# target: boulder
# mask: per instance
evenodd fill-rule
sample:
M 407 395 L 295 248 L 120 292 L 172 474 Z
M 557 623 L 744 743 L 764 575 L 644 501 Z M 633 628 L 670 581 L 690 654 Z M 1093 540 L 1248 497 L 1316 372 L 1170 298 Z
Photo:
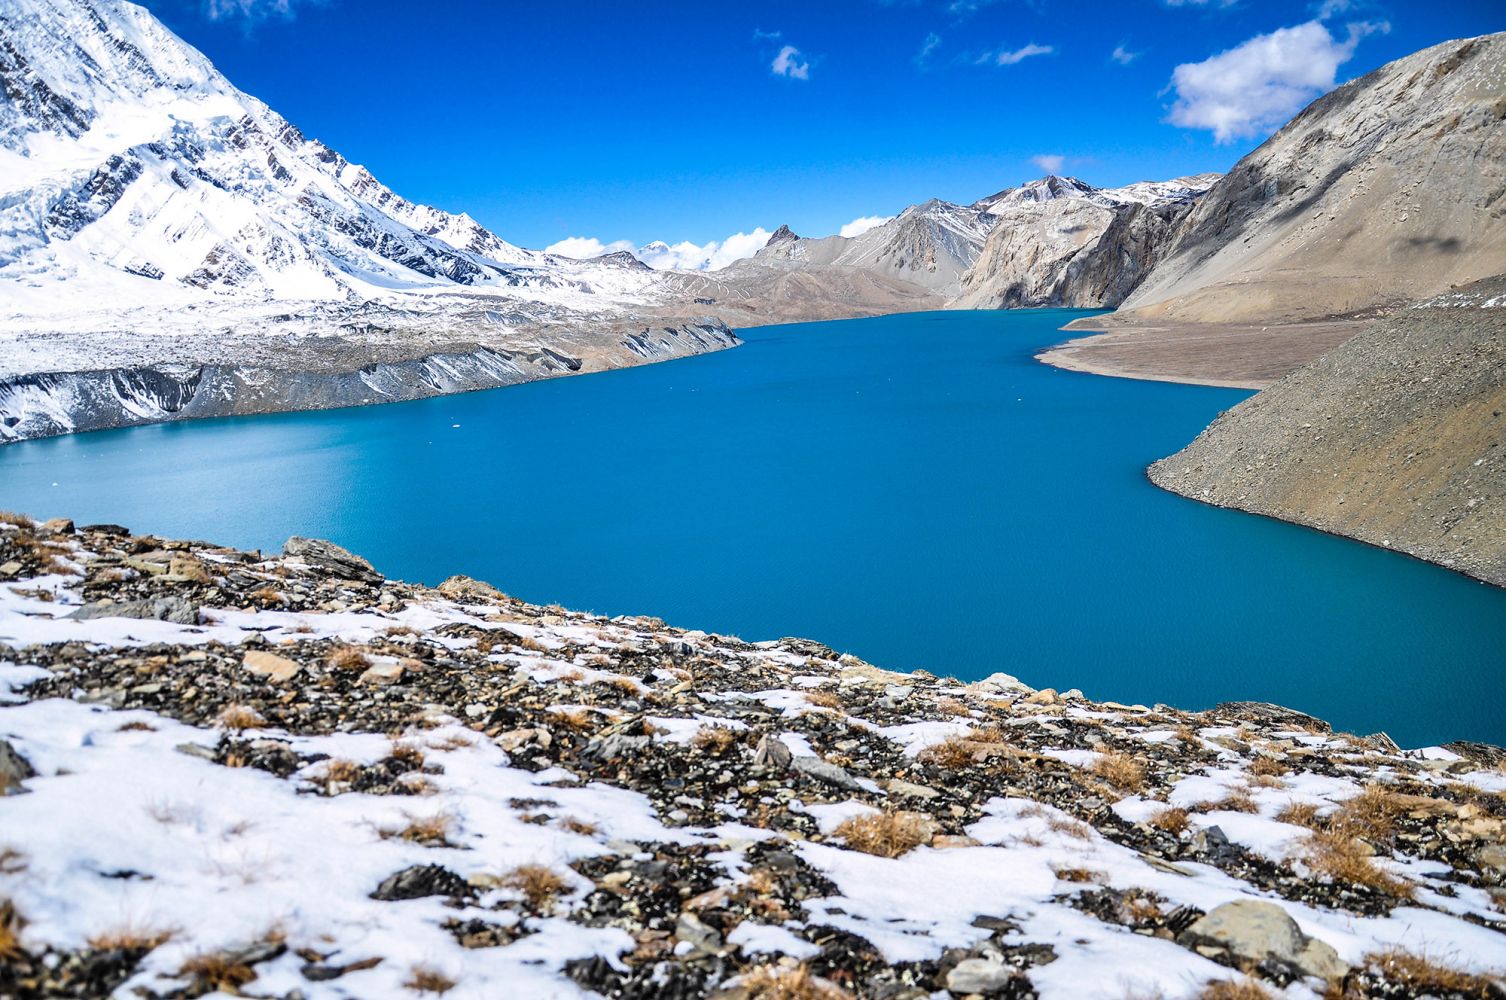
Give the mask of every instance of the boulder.
M 285 555 L 298 559 L 313 568 L 341 578 L 376 585 L 382 583 L 384 578 L 367 560 L 329 541 L 320 539 L 310 539 L 294 536 L 284 544 L 283 551 Z
M 462 575 L 453 575 L 442 582 L 437 589 L 441 595 L 456 602 L 491 603 L 505 599 L 506 595 L 490 584 Z
M 199 616 L 197 607 L 181 597 L 170 596 L 157 598 L 117 602 L 96 602 L 84 605 L 67 616 L 73 620 L 82 621 L 106 618 L 123 618 L 164 621 L 184 625 L 197 625 Z
M 439 865 L 420 865 L 410 867 L 394 873 L 382 881 L 369 898 L 386 901 L 414 899 L 435 896 L 462 897 L 472 894 L 472 889 L 466 881 L 457 874 Z
M 1306 935 L 1282 906 L 1262 900 L 1242 899 L 1220 905 L 1194 922 L 1178 938 L 1179 943 L 1209 955 L 1225 952 L 1237 961 L 1258 963 L 1272 961 L 1289 967 L 1301 975 L 1336 980 L 1347 974 L 1350 968 L 1330 945 Z
M 253 650 L 245 653 L 243 659 L 243 667 L 249 672 L 275 683 L 284 683 L 290 680 L 302 670 L 301 664 L 295 661 L 266 651 Z

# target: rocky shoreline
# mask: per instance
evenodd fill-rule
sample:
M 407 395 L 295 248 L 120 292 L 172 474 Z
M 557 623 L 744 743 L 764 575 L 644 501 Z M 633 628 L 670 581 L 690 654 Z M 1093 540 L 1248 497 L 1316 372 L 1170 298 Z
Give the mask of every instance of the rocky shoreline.
M 0 996 L 546 996 L 787 998 L 1058 997 L 1503 997 L 1506 939 L 1506 753 L 1476 743 L 1403 751 L 1383 736 L 1342 735 L 1301 712 L 1244 702 L 1200 712 L 1093 702 L 1076 692 L 1036 691 L 1001 673 L 978 682 L 884 671 L 807 639 L 760 642 L 526 604 L 464 577 L 430 588 L 387 580 L 364 560 L 326 542 L 294 539 L 277 556 L 8 515 L 0 523 L 0 971 Z
M 1189 498 L 1277 518 L 1412 555 L 1497 586 L 1506 586 L 1506 462 L 1499 453 L 1506 402 L 1506 276 L 1475 283 L 1397 311 L 1312 363 L 1223 414 L 1183 450 L 1150 466 L 1149 477 L 1156 485 Z

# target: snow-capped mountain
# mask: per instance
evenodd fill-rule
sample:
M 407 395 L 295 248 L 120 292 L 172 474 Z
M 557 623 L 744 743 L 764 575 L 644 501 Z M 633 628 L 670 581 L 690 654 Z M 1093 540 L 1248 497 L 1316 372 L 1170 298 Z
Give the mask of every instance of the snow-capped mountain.
M 1058 304 L 1067 263 L 1087 248 L 1095 246 L 1117 220 L 1133 215 L 1148 221 L 1187 208 L 1219 179 L 1215 173 L 1158 182 L 1142 182 L 1119 188 L 1098 188 L 1077 179 L 1051 175 L 992 195 L 966 206 L 935 199 L 906 209 L 892 220 L 855 237 L 799 238 L 783 227 L 756 258 L 802 268 L 849 266 L 888 275 L 923 287 L 954 304 L 970 307 Z M 1091 285 L 1109 298 L 1102 300 L 1093 294 L 1072 295 L 1075 304 L 1115 304 L 1144 275 L 1136 263 L 1134 281 L 1127 283 L 1121 276 L 1103 275 Z M 977 268 L 988 246 L 1001 246 L 980 272 Z M 998 267 L 1001 256 L 1012 263 Z
M 558 371 L 617 366 L 736 343 L 716 319 L 687 326 L 684 314 L 700 311 L 658 274 L 612 261 L 578 261 L 517 248 L 465 216 L 410 202 L 237 87 L 145 10 L 123 0 L 6 0 L 0 10 L 0 372 L 0 439 L 181 412 L 183 382 L 149 400 L 60 397 L 60 387 L 19 386 L 18 378 L 86 371 L 135 371 L 144 365 L 245 365 L 260 369 L 345 372 L 375 363 L 420 361 L 429 355 L 459 357 L 478 345 L 504 351 L 508 382 L 557 372 L 551 357 L 569 358 Z M 304 406 L 393 397 L 391 385 L 356 388 L 330 402 L 310 393 Z M 430 372 L 420 394 L 458 383 Z M 486 385 L 496 366 L 488 358 L 478 384 Z

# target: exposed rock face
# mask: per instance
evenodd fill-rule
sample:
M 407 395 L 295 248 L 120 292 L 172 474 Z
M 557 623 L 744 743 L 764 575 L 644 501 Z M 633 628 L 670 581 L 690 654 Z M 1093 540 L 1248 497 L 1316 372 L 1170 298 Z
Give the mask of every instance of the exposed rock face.
M 1093 308 L 1116 305 L 1141 283 L 1169 246 L 1177 225 L 1218 175 L 1203 175 L 1160 184 L 1143 184 L 1120 189 L 1098 189 L 1075 179 L 1051 177 L 980 201 L 997 221 L 974 264 L 964 276 L 954 306 L 964 308 L 995 308 L 1058 306 Z
M 1181 226 L 1167 257 L 1123 304 L 1120 317 L 1140 321 L 1239 322 L 1296 320 L 1353 313 L 1403 303 L 1506 271 L 1506 32 L 1438 45 L 1387 65 L 1322 97 L 1234 167 L 1198 204 Z
M 1412 554 L 1506 587 L 1506 352 L 1506 279 L 1493 279 L 1429 300 L 1386 319 L 1224 414 L 1184 450 L 1151 466 L 1150 477 L 1158 485 L 1194 499 L 1273 516 Z

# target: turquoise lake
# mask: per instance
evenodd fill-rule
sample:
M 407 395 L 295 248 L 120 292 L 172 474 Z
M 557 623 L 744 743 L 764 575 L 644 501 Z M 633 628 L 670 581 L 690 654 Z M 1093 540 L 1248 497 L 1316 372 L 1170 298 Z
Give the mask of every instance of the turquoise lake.
M 1392 553 L 1262 518 L 1208 507 L 1158 490 L 1143 477 L 1146 464 L 1179 448 L 1247 392 L 1106 378 L 1053 369 L 1032 359 L 1077 312 L 1047 311 L 933 313 L 754 329 L 735 350 L 652 366 L 399 405 L 150 426 L 0 447 L 0 508 L 129 525 L 133 530 L 275 550 L 292 533 L 327 537 L 369 557 L 388 575 L 434 583 L 455 572 L 488 580 L 518 597 L 604 612 L 654 614 L 674 624 L 757 639 L 805 635 L 883 666 L 975 678 L 1004 670 L 1037 687 L 1080 688 L 1092 698 L 1204 708 L 1223 700 L 1269 700 L 1313 713 L 1350 732 L 1386 731 L 1405 747 L 1465 738 L 1506 744 L 1506 592 Z

